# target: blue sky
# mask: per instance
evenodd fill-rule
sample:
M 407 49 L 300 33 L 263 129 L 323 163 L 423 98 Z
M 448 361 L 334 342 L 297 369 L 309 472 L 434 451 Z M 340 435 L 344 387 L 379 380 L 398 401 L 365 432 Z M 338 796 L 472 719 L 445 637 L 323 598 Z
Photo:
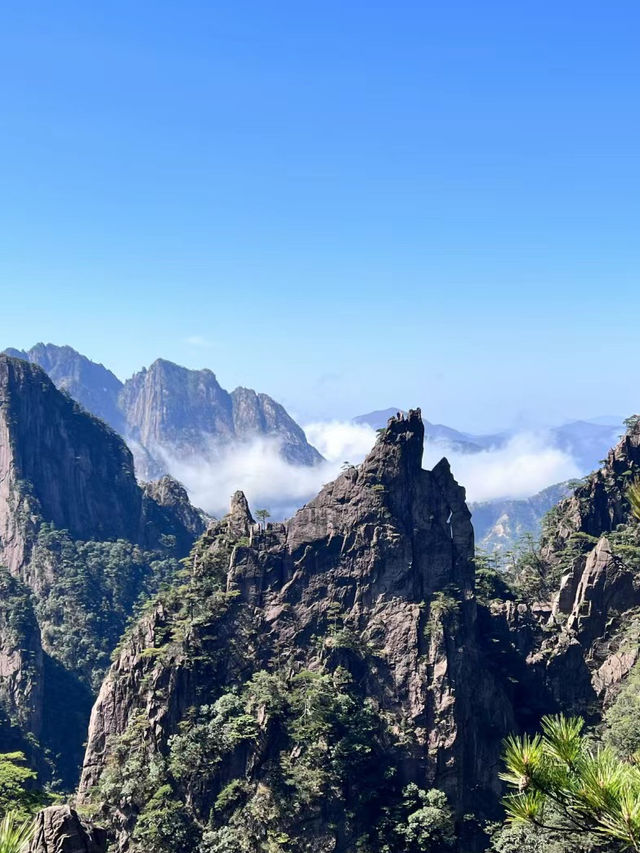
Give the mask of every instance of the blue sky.
M 193 367 L 210 366 L 227 388 L 243 383 L 273 394 L 302 418 L 345 417 L 375 408 L 421 404 L 427 416 L 468 430 L 640 410 L 636 373 L 640 311 L 640 109 L 639 5 L 635 2 L 315 2 L 82 2 L 31 3 L 3 2 L 0 14 L 0 261 L 2 345 L 25 347 L 39 340 L 69 343 L 124 376 L 161 355 Z

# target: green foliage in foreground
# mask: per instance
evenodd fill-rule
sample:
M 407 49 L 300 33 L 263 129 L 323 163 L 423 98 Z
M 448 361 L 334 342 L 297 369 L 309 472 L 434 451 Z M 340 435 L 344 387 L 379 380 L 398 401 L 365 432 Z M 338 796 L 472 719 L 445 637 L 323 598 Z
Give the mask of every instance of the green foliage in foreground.
M 607 849 L 640 851 L 640 769 L 635 762 L 622 761 L 610 747 L 594 746 L 583 734 L 583 719 L 558 716 L 542 718 L 542 734 L 507 738 L 504 759 L 507 770 L 501 777 L 514 791 L 505 798 L 504 803 L 508 818 L 513 824 L 529 825 L 553 837 L 582 839 L 590 832 L 608 844 Z
M 604 740 L 616 753 L 619 757 L 628 760 L 633 760 L 633 756 L 640 753 L 640 665 L 636 664 L 627 677 L 617 697 L 605 714 L 605 727 Z
M 26 759 L 22 752 L 0 753 L 0 817 L 11 812 L 16 820 L 23 820 L 31 816 L 48 802 L 47 796 L 35 788 L 36 772 L 25 765 Z
M 35 824 L 32 818 L 21 818 L 12 812 L 7 812 L 2 820 L 0 824 L 0 853 L 23 853 L 27 846 L 33 838 L 35 831 Z
M 633 515 L 635 519 L 640 520 L 640 479 L 635 479 L 628 488 L 626 495 Z

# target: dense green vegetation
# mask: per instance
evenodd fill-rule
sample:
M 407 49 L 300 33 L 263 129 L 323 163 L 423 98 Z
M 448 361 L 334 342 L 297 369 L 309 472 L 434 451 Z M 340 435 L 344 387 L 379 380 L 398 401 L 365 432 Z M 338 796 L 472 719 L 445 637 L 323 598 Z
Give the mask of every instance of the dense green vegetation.
M 31 818 L 21 819 L 17 817 L 9 811 L 4 817 L 0 823 L 0 853 L 24 853 L 26 846 L 33 838 L 35 831 L 35 826 L 34 822 Z
M 160 608 L 163 618 L 153 620 L 155 642 L 140 653 L 149 686 L 162 667 L 198 672 L 197 681 L 211 685 L 184 714 L 163 748 L 157 748 L 154 728 L 144 707 L 131 714 L 126 731 L 111 744 L 111 757 L 93 797 L 103 816 L 107 814 L 117 832 L 121 815 L 136 817 L 130 849 L 132 853 L 153 850 L 157 853 L 262 853 L 266 851 L 293 853 L 316 850 L 321 839 L 358 853 L 422 853 L 450 848 L 454 838 L 454 819 L 444 793 L 403 783 L 401 765 L 415 736 L 410 727 L 400 728 L 396 719 L 367 697 L 350 672 L 338 662 L 341 653 L 357 658 L 368 653 L 342 623 L 340 612 L 327 613 L 327 636 L 319 639 L 309 669 L 295 660 L 295 651 L 271 646 L 265 636 L 259 636 L 233 592 L 224 591 L 225 570 L 234 541 L 220 538 L 210 551 L 201 543 L 187 561 L 179 584 L 162 592 L 149 607 L 150 619 Z M 127 641 L 136 643 L 135 626 Z M 224 670 L 224 683 L 216 678 Z
M 382 714 L 369 701 L 360 699 L 347 672 L 339 668 L 332 672 L 303 671 L 289 677 L 280 672 L 257 671 L 241 691 L 226 691 L 215 702 L 192 709 L 170 741 L 168 753 L 162 756 L 149 750 L 148 721 L 142 713 L 135 716 L 118 742 L 100 786 L 99 799 L 113 809 L 132 808 L 138 813 L 132 851 L 198 851 L 202 853 L 230 853 L 234 851 L 302 851 L 311 849 L 311 838 L 340 832 L 354 835 L 350 849 L 361 851 L 403 851 L 414 853 L 448 847 L 453 841 L 453 819 L 444 794 L 434 790 L 420 790 L 416 785 L 401 786 L 394 757 L 394 740 Z M 257 780 L 244 768 L 248 768 L 262 768 Z
M 172 542 L 165 551 L 145 551 L 125 540 L 109 541 L 78 541 L 49 524 L 42 524 L 34 547 L 30 570 L 42 581 L 43 594 L 37 596 L 36 611 L 42 632 L 43 647 L 68 670 L 74 673 L 94 691 L 98 690 L 112 652 L 136 606 L 158 590 L 162 584 L 171 580 L 179 568 L 179 562 L 172 555 Z

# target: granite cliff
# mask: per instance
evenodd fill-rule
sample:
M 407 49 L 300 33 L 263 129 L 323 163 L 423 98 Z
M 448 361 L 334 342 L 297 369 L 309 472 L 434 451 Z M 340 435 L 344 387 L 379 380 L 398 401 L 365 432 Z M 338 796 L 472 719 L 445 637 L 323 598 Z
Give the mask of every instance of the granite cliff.
M 173 596 L 160 597 L 132 631 L 104 683 L 92 714 L 81 786 L 82 797 L 100 804 L 116 834 L 118 849 L 138 850 L 150 844 L 148 827 L 160 805 L 142 784 L 124 801 L 119 793 L 132 768 L 158 768 L 177 820 L 194 841 L 227 838 L 241 850 L 253 843 L 244 827 L 256 820 L 255 837 L 287 836 L 290 850 L 383 849 L 383 838 L 399 841 L 407 813 L 406 791 L 436 787 L 445 791 L 459 819 L 473 806 L 495 804 L 500 737 L 516 725 L 506 685 L 477 642 L 472 529 L 463 489 L 456 483 L 445 460 L 431 471 L 421 470 L 423 427 L 418 411 L 393 419 L 362 466 L 347 470 L 285 524 L 256 526 L 241 492 L 234 497 L 228 517 L 211 525 L 194 550 L 189 581 Z M 294 722 L 298 702 L 316 719 L 324 743 L 319 756 L 307 733 Z M 228 729 L 224 738 L 207 742 L 210 752 L 196 758 L 197 746 L 183 740 L 218 726 Z M 296 785 L 305 788 L 307 804 L 303 814 L 286 799 Z M 221 808 L 228 787 L 237 790 L 237 799 Z M 193 750 L 191 766 L 180 763 L 183 749 Z M 155 849 L 170 849 L 168 839 L 154 838 Z M 132 763 L 120 759 L 133 749 Z M 348 706 L 349 720 L 339 713 Z
M 185 490 L 169 477 L 142 489 L 135 480 L 132 455 L 120 437 L 104 422 L 88 414 L 66 394 L 59 391 L 41 367 L 3 354 L 0 358 L 0 563 L 7 571 L 2 580 L 4 595 L 0 620 L 0 707 L 10 720 L 11 740 L 32 735 L 40 745 L 24 747 L 44 769 L 42 748 L 64 755 L 58 769 L 66 783 L 73 782 L 92 694 L 109 662 L 109 657 L 139 598 L 152 592 L 178 570 L 179 562 L 205 527 L 202 514 L 189 504 Z
M 5 353 L 41 366 L 59 389 L 66 391 L 87 410 L 103 420 L 128 441 L 134 453 L 136 469 L 139 477 L 145 479 L 158 477 L 172 470 L 176 463 L 198 457 L 213 458 L 229 446 L 261 437 L 277 442 L 282 457 L 294 465 L 315 465 L 323 458 L 307 441 L 304 433 L 281 405 L 267 395 L 240 386 L 230 393 L 221 387 L 212 371 L 188 369 L 160 358 L 123 383 L 101 364 L 96 364 L 71 348 L 39 343 L 28 351 L 9 349 Z

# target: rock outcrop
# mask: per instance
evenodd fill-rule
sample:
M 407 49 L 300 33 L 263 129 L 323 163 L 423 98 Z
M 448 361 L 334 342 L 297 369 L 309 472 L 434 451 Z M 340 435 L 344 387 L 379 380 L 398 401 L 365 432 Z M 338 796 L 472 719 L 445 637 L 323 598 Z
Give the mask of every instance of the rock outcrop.
M 194 614 L 185 627 L 188 643 L 173 643 L 156 652 L 160 636 L 175 635 L 176 607 L 160 600 L 153 611 L 137 625 L 105 681 L 92 714 L 81 788 L 83 798 L 94 797 L 111 752 L 137 719 L 146 721 L 145 740 L 150 749 L 166 752 L 170 737 L 182 728 L 190 708 L 209 707 L 230 689 L 241 689 L 257 672 L 277 672 L 283 659 L 291 673 L 348 671 L 362 703 L 372 703 L 395 732 L 407 732 L 397 753 L 399 780 L 445 789 L 458 814 L 496 800 L 496 772 L 502 736 L 516 725 L 506 682 L 486 658 L 477 638 L 473 556 L 473 532 L 464 494 L 443 459 L 432 471 L 421 470 L 423 428 L 419 411 L 392 419 L 363 465 L 347 470 L 285 524 L 255 525 L 242 493 L 234 495 L 230 515 L 211 525 L 199 544 L 192 570 L 192 585 L 219 572 L 227 603 L 212 619 Z M 251 751 L 190 795 L 195 809 L 206 813 L 231 774 L 258 785 L 280 749 L 276 733 L 262 717 L 264 727 L 259 754 Z M 343 813 L 335 832 L 326 826 L 317 832 L 337 851 L 350 849 L 357 826 L 350 826 Z M 131 813 L 121 826 L 121 845 L 136 821 Z
M 73 538 L 85 540 L 124 539 L 145 546 L 153 546 L 158 535 L 159 516 L 166 520 L 175 509 L 172 523 L 183 539 L 192 539 L 203 530 L 204 522 L 188 503 L 186 492 L 173 481 L 166 480 L 142 490 L 135 480 L 132 455 L 121 438 L 103 422 L 84 411 L 69 397 L 59 392 L 43 370 L 36 365 L 0 354 L 0 559 L 15 574 L 20 575 L 27 561 L 33 532 L 39 520 L 45 520 L 61 530 L 67 530 Z
M 107 836 L 105 831 L 92 825 L 81 817 L 76 811 L 67 806 L 51 806 L 39 812 L 36 818 L 36 826 L 34 838 L 29 846 L 27 853 L 107 853 Z

